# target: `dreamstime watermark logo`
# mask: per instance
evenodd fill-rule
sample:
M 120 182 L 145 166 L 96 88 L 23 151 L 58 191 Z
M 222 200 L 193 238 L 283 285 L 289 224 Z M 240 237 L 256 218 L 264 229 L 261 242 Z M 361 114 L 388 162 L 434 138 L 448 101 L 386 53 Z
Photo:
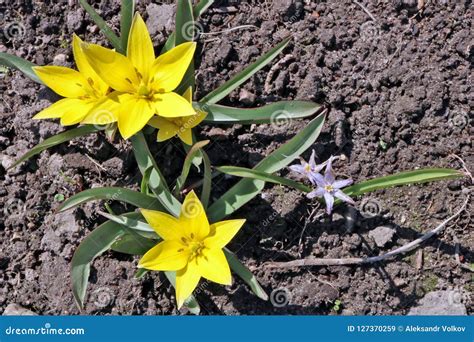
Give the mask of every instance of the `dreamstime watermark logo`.
M 5 203 L 3 211 L 5 217 L 12 216 L 18 216 L 24 213 L 26 209 L 26 205 L 23 200 L 16 198 L 11 198 Z
M 99 308 L 105 308 L 110 306 L 114 304 L 115 300 L 115 296 L 113 292 L 110 288 L 106 287 L 101 287 L 94 291 L 92 294 L 94 301 L 93 300 L 94 305 L 98 307 Z
M 466 127 L 468 125 L 469 121 L 469 116 L 468 114 L 464 112 L 458 113 L 454 113 L 450 114 L 448 118 L 448 123 L 450 127 L 454 128 L 454 127 L 462 129 Z
M 203 26 L 199 23 L 194 21 L 185 22 L 181 29 L 181 33 L 183 37 L 184 38 L 188 41 L 196 41 L 199 37 L 203 31 Z
M 21 39 L 25 34 L 26 30 L 25 26 L 20 22 L 9 22 L 3 29 L 4 36 L 9 40 Z
M 192 198 L 187 200 L 186 200 L 182 206 L 182 212 L 184 216 L 190 219 L 194 218 L 201 214 L 203 209 L 198 199 L 196 198 Z
M 109 128 L 115 121 L 116 123 L 116 116 L 111 111 L 104 109 L 95 110 L 92 114 L 91 122 L 94 122 L 94 127 L 98 129 Z
M 361 215 L 365 218 L 370 218 L 374 217 L 378 215 L 382 212 L 382 207 L 380 203 L 374 199 L 368 198 L 366 198 L 361 201 L 360 208 L 359 208 Z
M 289 290 L 286 288 L 282 287 L 276 289 L 271 292 L 270 297 L 270 301 L 274 307 L 283 307 L 287 305 L 288 305 L 291 300 L 291 294 Z
M 291 124 L 292 120 L 291 116 L 288 111 L 282 110 L 278 110 L 271 114 L 270 121 L 271 125 L 280 130 L 284 130 L 288 129 Z
M 379 29 L 373 21 L 367 21 L 360 26 L 360 36 L 362 40 L 366 42 L 371 41 L 378 37 L 379 33 Z

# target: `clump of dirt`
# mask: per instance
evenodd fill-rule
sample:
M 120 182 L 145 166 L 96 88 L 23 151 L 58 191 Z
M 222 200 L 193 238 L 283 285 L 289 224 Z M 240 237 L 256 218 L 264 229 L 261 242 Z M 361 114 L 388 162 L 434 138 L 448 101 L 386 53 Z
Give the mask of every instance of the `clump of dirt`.
M 415 1 L 366 2 L 370 16 L 353 2 L 276 0 L 272 2 L 219 1 L 199 20 L 202 28 L 196 62 L 198 99 L 215 88 L 290 34 L 293 41 L 274 62 L 221 102 L 227 105 L 253 107 L 280 100 L 303 99 L 328 104 L 330 110 L 325 128 L 314 147 L 320 162 L 332 155 L 345 155 L 335 166 L 338 173 L 358 181 L 400 171 L 426 167 L 462 168 L 456 154 L 472 169 L 472 130 L 470 114 L 474 106 L 472 83 L 473 44 L 470 1 L 430 1 L 419 11 Z M 253 270 L 273 300 L 266 302 L 257 299 L 239 279 L 226 288 L 210 283 L 201 284 L 196 294 L 205 314 L 406 314 L 427 291 L 452 289 L 464 293 L 471 291 L 471 274 L 457 264 L 456 249 L 464 264 L 473 263 L 472 221 L 465 212 L 440 237 L 429 240 L 420 256 L 414 253 L 388 263 L 360 267 L 348 266 L 276 270 L 263 267 L 266 261 L 283 261 L 306 257 L 357 257 L 378 255 L 411 241 L 452 214 L 461 204 L 471 185 L 467 179 L 380 191 L 367 196 L 354 211 L 342 205 L 331 218 L 323 216 L 324 209 L 295 191 L 272 185 L 234 216 L 247 218 L 247 225 L 229 247 Z M 100 133 L 52 148 L 9 172 L 5 171 L 12 161 L 40 141 L 64 129 L 53 120 L 33 121 L 31 117 L 58 97 L 16 72 L 9 72 L 0 79 L 3 100 L 0 104 L 0 247 L 0 309 L 14 302 L 41 314 L 78 314 L 70 288 L 69 265 L 73 252 L 82 239 L 102 220 L 95 213 L 102 205 L 96 202 L 57 216 L 55 212 L 61 199 L 95 186 L 126 186 L 137 190 L 140 178 L 127 141 L 110 142 Z M 0 51 L 12 53 L 38 64 L 74 65 L 70 45 L 72 32 L 89 41 L 105 44 L 103 36 L 75 1 L 50 3 L 23 1 L 0 4 L 5 24 Z M 173 292 L 160 274 L 149 274 L 140 280 L 133 279 L 137 259 L 109 251 L 93 263 L 85 314 L 176 314 Z M 214 165 L 252 166 L 307 125 L 306 119 L 283 124 L 222 127 L 201 126 L 198 135 L 212 140 L 207 150 Z M 149 24 L 157 52 L 173 27 L 174 6 L 140 1 L 138 8 Z M 184 154 L 177 143 L 153 144 L 153 150 L 168 181 L 175 182 Z M 116 30 L 119 26 L 119 10 L 117 2 L 102 1 L 96 8 Z M 369 233 L 382 226 L 395 230 L 392 236 L 376 243 Z M 214 199 L 236 180 L 215 178 Z M 114 203 L 117 211 L 132 210 Z M 468 313 L 472 313 L 472 303 L 466 301 Z

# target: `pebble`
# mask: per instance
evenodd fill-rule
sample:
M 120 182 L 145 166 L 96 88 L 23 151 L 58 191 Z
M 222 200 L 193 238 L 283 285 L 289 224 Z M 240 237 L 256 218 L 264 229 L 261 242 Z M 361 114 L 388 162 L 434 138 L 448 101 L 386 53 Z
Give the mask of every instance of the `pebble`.
M 67 56 L 64 54 L 59 54 L 55 56 L 54 56 L 53 60 L 53 64 L 56 65 L 64 66 L 66 64 Z
M 17 304 L 13 303 L 11 303 L 6 307 L 4 313 L 3 311 L 3 316 L 33 316 L 37 315 L 36 313 Z
M 371 237 L 375 242 L 378 247 L 383 247 L 393 240 L 392 239 L 396 231 L 392 228 L 384 226 L 380 226 L 369 232 L 369 237 Z
M 433 291 L 428 293 L 420 300 L 418 305 L 410 309 L 407 315 L 421 315 L 425 316 L 434 315 L 447 315 L 451 316 L 456 315 L 467 315 L 466 306 L 462 302 L 462 297 L 460 292 L 456 290 L 446 290 L 444 291 Z

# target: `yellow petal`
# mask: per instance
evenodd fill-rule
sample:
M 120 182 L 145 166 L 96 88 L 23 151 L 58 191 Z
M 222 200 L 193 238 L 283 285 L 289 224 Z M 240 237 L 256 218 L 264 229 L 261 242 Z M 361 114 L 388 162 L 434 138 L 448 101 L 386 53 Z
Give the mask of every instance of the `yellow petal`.
M 83 100 L 66 98 L 58 101 L 48 107 L 44 109 L 33 117 L 33 119 L 42 119 L 59 118 L 72 109 L 74 109 L 76 104 Z
M 140 260 L 138 266 L 140 268 L 144 268 L 157 271 L 174 271 L 182 269 L 186 266 L 189 256 L 189 250 L 184 248 L 184 246 L 177 241 L 163 241 L 148 251 Z
M 183 95 L 183 96 L 188 102 L 192 104 L 192 87 L 188 87 L 188 88 Z
M 232 220 L 222 221 L 212 224 L 210 228 L 211 229 L 211 233 L 209 237 L 205 239 L 205 245 L 210 248 L 222 248 L 230 242 L 240 229 L 244 225 L 245 221 L 244 219 L 238 219 Z
M 145 82 L 147 82 L 149 74 L 155 58 L 153 44 L 145 23 L 139 13 L 137 12 L 134 17 L 128 41 L 127 55 L 135 67 L 141 74 L 144 78 Z
M 183 97 L 173 92 L 167 93 L 160 93 L 155 95 L 153 100 L 154 102 L 154 107 L 157 115 L 169 118 L 180 117 L 185 116 L 194 115 L 196 112 L 190 103 L 186 101 Z
M 121 96 L 120 103 L 118 126 L 120 132 L 123 138 L 127 139 L 142 129 L 154 114 L 154 110 L 152 107 L 152 103 L 144 99 L 137 98 L 131 95 L 125 94 Z
M 81 122 L 85 124 L 104 125 L 119 121 L 118 120 L 118 114 L 120 106 L 118 99 L 118 92 L 114 92 L 106 96 L 99 100 L 96 104 L 89 112 L 86 117 Z
M 160 142 L 167 140 L 177 135 L 178 131 L 179 131 L 179 127 L 169 120 L 163 118 L 161 117 L 155 116 L 147 123 L 153 127 L 158 128 L 157 141 Z
M 179 219 L 180 223 L 182 223 L 187 235 L 193 239 L 202 240 L 209 235 L 210 229 L 208 220 L 204 209 L 199 199 L 193 190 L 186 196 L 182 205 Z
M 196 47 L 196 43 L 191 42 L 181 44 L 160 56 L 154 61 L 151 71 L 151 80 L 152 84 L 155 89 L 161 89 L 167 92 L 173 91 L 180 83 L 193 57 Z
M 81 122 L 88 113 L 93 107 L 95 103 L 86 101 L 79 100 L 72 108 L 64 113 L 61 117 L 60 123 L 64 126 L 73 125 Z
M 177 133 L 179 138 L 186 144 L 191 146 L 193 144 L 193 140 L 192 131 L 190 128 L 182 128 L 177 131 Z M 159 139 L 158 141 L 160 141 Z
M 178 310 L 183 305 L 185 301 L 192 293 L 196 287 L 200 279 L 200 275 L 197 267 L 195 262 L 190 262 L 185 268 L 180 270 L 176 272 L 176 298 L 178 306 Z
M 90 88 L 84 76 L 76 70 L 60 66 L 40 66 L 36 67 L 33 67 L 34 72 L 41 80 L 48 87 L 58 94 L 64 97 L 77 98 L 86 95 L 89 88 Z
M 189 117 L 186 121 L 189 122 L 189 127 L 192 128 L 193 128 L 200 124 L 206 117 L 207 116 L 207 112 L 201 111 L 197 111 L 197 114 L 194 115 Z
M 140 209 L 140 211 L 145 218 L 148 223 L 163 240 L 180 240 L 184 232 L 177 219 L 171 215 L 161 212 L 152 210 Z
M 226 258 L 224 252 L 220 249 L 204 249 L 204 256 L 198 258 L 196 262 L 198 266 L 200 275 L 205 278 L 214 282 L 225 285 L 230 285 L 232 282 L 232 278 L 229 266 Z
M 81 46 L 84 53 L 89 63 L 96 73 L 113 89 L 124 92 L 134 92 L 139 83 L 139 81 L 133 65 L 129 59 L 122 55 L 112 50 L 93 44 L 82 43 Z
M 105 95 L 109 87 L 99 76 L 90 65 L 81 47 L 82 41 L 76 34 L 73 34 L 73 43 L 72 45 L 73 49 L 73 53 L 76 65 L 81 74 L 85 77 L 90 86 L 97 90 L 100 95 Z

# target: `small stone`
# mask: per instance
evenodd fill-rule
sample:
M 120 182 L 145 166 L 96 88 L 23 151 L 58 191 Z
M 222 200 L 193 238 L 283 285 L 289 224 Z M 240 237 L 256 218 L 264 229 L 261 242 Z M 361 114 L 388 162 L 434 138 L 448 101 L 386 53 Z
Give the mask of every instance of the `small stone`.
M 64 54 L 59 54 L 55 56 L 54 56 L 53 60 L 53 64 L 55 65 L 64 66 L 66 64 L 67 56 Z
M 242 88 L 239 94 L 239 101 L 244 104 L 249 105 L 253 104 L 255 102 L 256 98 L 255 94 L 252 93 Z
M 148 20 L 147 18 L 146 24 L 149 29 L 150 35 L 153 36 L 159 32 L 164 30 L 169 31 L 172 29 L 175 10 L 175 6 L 171 4 L 165 4 L 159 5 L 152 3 L 146 7 L 146 11 L 148 15 Z
M 394 235 L 396 231 L 392 228 L 384 226 L 380 226 L 369 232 L 369 237 L 371 237 L 375 242 L 378 247 L 383 247 L 390 242 L 391 242 Z
M 33 316 L 38 315 L 32 311 L 22 307 L 20 305 L 13 303 L 11 303 L 6 307 L 4 313 L 3 311 L 3 316 Z
M 419 302 L 419 305 L 410 309 L 407 315 L 421 315 L 425 316 L 436 315 L 450 315 L 448 316 L 456 315 L 463 316 L 467 315 L 466 306 L 462 303 L 459 291 L 449 290 L 447 291 L 435 291 L 427 293 Z

